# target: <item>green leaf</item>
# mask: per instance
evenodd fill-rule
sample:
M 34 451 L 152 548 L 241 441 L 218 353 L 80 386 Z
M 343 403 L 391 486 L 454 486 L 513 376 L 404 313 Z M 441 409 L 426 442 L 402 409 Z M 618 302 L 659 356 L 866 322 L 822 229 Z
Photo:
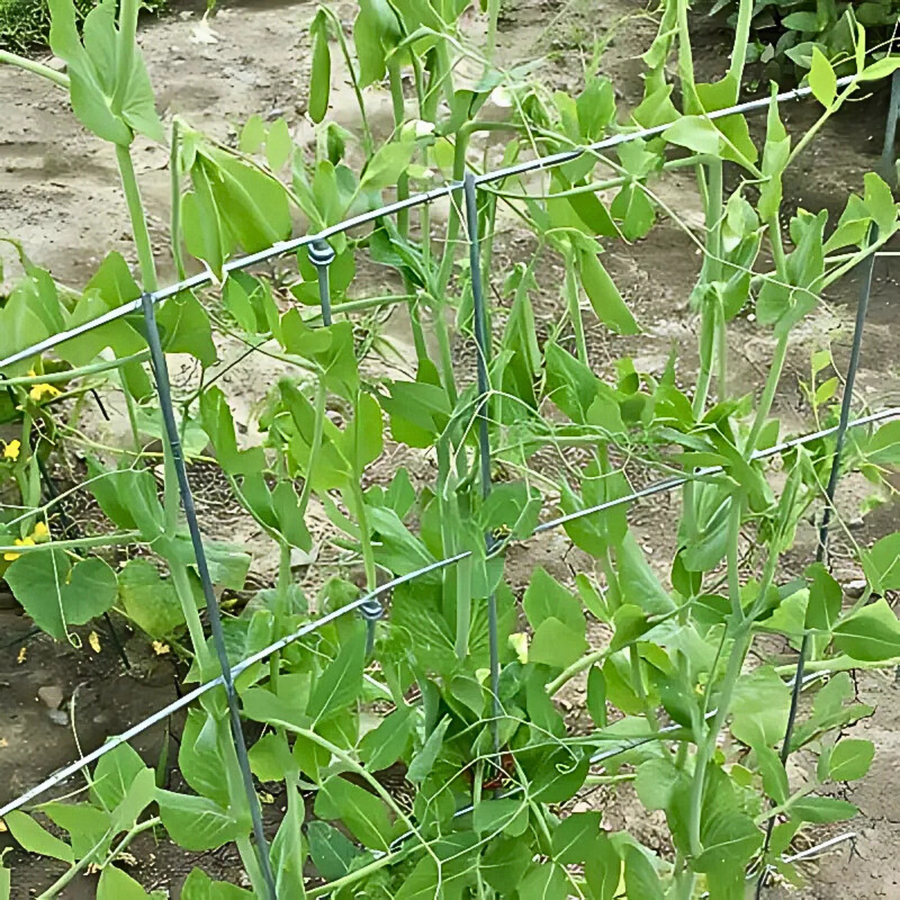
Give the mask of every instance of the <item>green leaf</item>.
M 337 775 L 333 775 L 324 782 L 316 797 L 315 804 L 316 815 L 325 820 L 341 820 L 356 838 L 365 846 L 377 850 L 386 851 L 395 834 L 395 829 L 391 824 L 385 804 L 379 797 Z
M 398 140 L 382 145 L 370 159 L 360 179 L 359 189 L 371 191 L 380 190 L 395 185 L 399 177 L 408 168 L 416 149 L 416 141 L 408 138 Z
M 363 737 L 359 747 L 360 757 L 370 772 L 377 772 L 387 768 L 395 762 L 404 754 L 412 734 L 412 707 L 404 706 L 389 714 L 378 726 Z
M 838 623 L 833 629 L 835 644 L 840 650 L 854 659 L 865 661 L 881 661 L 900 656 L 900 623 L 886 600 L 882 597 Z
M 731 809 L 718 809 L 714 808 L 709 816 L 704 818 L 701 835 L 704 850 L 694 862 L 693 867 L 699 872 L 715 872 L 722 869 L 738 868 L 743 872 L 744 866 L 762 844 L 763 834 L 747 814 Z
M 625 536 L 616 552 L 616 558 L 619 569 L 620 587 L 623 602 L 633 603 L 649 614 L 666 614 L 674 610 L 674 601 L 665 590 L 647 562 L 643 551 L 630 531 Z
M 147 768 L 138 753 L 129 744 L 124 743 L 107 753 L 99 760 L 92 777 L 90 792 L 92 802 L 111 813 L 123 803 L 136 779 Z
M 24 554 L 14 561 L 5 574 L 6 580 L 16 598 L 39 627 L 57 640 L 65 639 L 69 626 L 83 624 L 111 609 L 117 595 L 116 573 L 102 560 L 96 557 L 83 560 L 70 567 L 67 555 L 58 549 L 44 552 L 36 551 Z
M 783 194 L 782 175 L 790 155 L 790 138 L 780 118 L 779 104 L 777 100 L 777 85 L 772 85 L 772 97 L 768 111 L 766 141 L 763 153 L 762 172 L 767 180 L 760 186 L 760 195 L 757 208 L 761 219 L 765 221 L 776 215 L 781 205 Z
M 503 897 L 512 896 L 520 883 L 525 872 L 532 862 L 532 851 L 527 841 L 506 837 L 491 843 L 481 860 L 479 871 L 486 882 Z
M 359 855 L 359 850 L 340 832 L 325 822 L 313 820 L 307 827 L 307 837 L 309 844 L 310 856 L 320 876 L 330 881 L 343 877 L 349 872 L 354 859 Z
M 32 817 L 21 811 L 14 811 L 6 815 L 4 821 L 13 837 L 25 851 L 51 857 L 70 864 L 74 863 L 74 855 L 71 847 L 51 834 L 35 821 Z
M 263 782 L 277 782 L 283 780 L 286 774 L 294 771 L 296 767 L 286 738 L 283 733 L 271 732 L 262 736 L 249 751 L 249 760 L 253 774 Z
M 837 93 L 837 79 L 833 67 L 818 46 L 813 46 L 811 66 L 808 77 L 808 82 L 814 96 L 826 109 L 830 109 L 835 100 Z
M 869 769 L 875 753 L 875 746 L 871 741 L 860 739 L 851 739 L 847 738 L 838 742 L 832 750 L 829 761 L 829 775 L 833 781 L 852 781 L 864 777 Z
M 421 785 L 430 774 L 442 747 L 444 736 L 451 722 L 451 716 L 445 716 L 437 726 L 432 730 L 421 749 L 412 759 L 407 772 L 407 778 L 411 783 Z
M 222 756 L 219 741 L 219 725 L 215 717 L 203 710 L 191 710 L 188 715 L 179 748 L 178 761 L 181 772 L 188 785 L 201 796 L 210 799 L 223 808 L 229 806 L 229 795 L 228 786 L 222 778 L 226 763 Z
M 803 821 L 820 824 L 845 820 L 854 817 L 858 812 L 858 808 L 851 803 L 840 799 L 827 797 L 802 797 L 793 802 L 790 806 L 790 812 L 792 816 Z
M 574 813 L 566 818 L 553 832 L 551 846 L 553 858 L 561 865 L 584 863 L 592 857 L 600 836 L 601 812 L 590 812 Z
M 547 665 L 556 668 L 564 668 L 573 663 L 583 655 L 588 646 L 584 633 L 584 623 L 578 631 L 554 617 L 549 617 L 542 622 L 535 631 L 529 646 L 529 660 L 534 663 Z
M 159 789 L 156 795 L 162 822 L 174 842 L 186 850 L 197 851 L 214 850 L 250 831 L 249 822 L 241 822 L 230 813 L 208 798 L 177 793 Z
M 191 291 L 183 291 L 166 300 L 157 313 L 157 322 L 160 330 L 162 346 L 166 353 L 184 353 L 195 357 L 205 369 L 217 362 L 217 352 L 212 339 L 210 317 Z
M 130 830 L 147 807 L 155 800 L 156 775 L 153 769 L 145 767 L 139 771 L 129 787 L 124 799 L 116 806 L 112 816 L 112 828 L 114 832 Z
M 118 574 L 118 597 L 128 617 L 150 637 L 161 640 L 171 635 L 183 626 L 185 621 L 183 610 L 173 584 L 169 579 L 163 580 L 155 568 L 147 559 L 130 559 Z
M 162 536 L 164 529 L 164 512 L 157 496 L 155 479 L 149 469 L 138 469 L 124 468 L 117 470 L 108 470 L 90 456 L 87 458 L 88 486 L 104 512 L 118 527 L 130 530 L 138 529 L 144 541 L 152 543 Z
M 731 731 L 737 739 L 750 746 L 774 746 L 783 737 L 790 705 L 790 689 L 771 666 L 764 666 L 741 678 L 735 687 Z
M 519 824 L 517 820 L 522 816 L 527 824 L 527 808 L 520 799 L 505 798 L 495 799 L 484 798 L 475 805 L 473 814 L 472 827 L 476 834 L 492 836 L 501 832 L 505 831 L 512 836 L 522 836 L 517 828 L 510 828 L 515 824 Z M 513 830 L 519 832 L 514 835 Z
M 576 259 L 582 283 L 596 315 L 610 330 L 617 334 L 630 335 L 639 333 L 640 329 L 613 281 L 594 252 L 578 249 Z
M 877 465 L 900 465 L 900 419 L 882 425 L 864 447 L 867 461 Z
M 599 728 L 605 728 L 608 721 L 606 702 L 606 683 L 602 670 L 597 666 L 592 666 L 589 672 L 587 682 L 587 707 L 594 724 Z
M 181 889 L 180 900 L 251 900 L 255 895 L 248 891 L 227 882 L 213 881 L 208 875 L 198 868 L 193 868 Z
M 807 568 L 805 575 L 810 582 L 809 589 L 809 599 L 806 612 L 805 628 L 810 629 L 819 629 L 830 632 L 840 615 L 842 602 L 842 590 L 839 584 L 821 563 L 817 563 Z
M 96 900 L 147 900 L 148 895 L 140 884 L 125 872 L 112 866 L 103 869 L 97 888 Z M 182 890 L 182 897 L 186 896 Z
M 605 834 L 601 834 L 600 838 L 595 847 L 594 852 L 587 862 L 585 868 L 586 879 L 589 887 L 591 900 L 613 900 L 620 887 L 622 862 L 613 844 Z
M 321 8 L 311 22 L 310 29 L 313 45 L 312 62 L 310 78 L 308 112 L 313 122 L 317 124 L 323 120 L 327 111 L 330 91 L 331 67 L 331 58 L 328 38 L 327 15 Z
M 105 0 L 88 13 L 83 26 L 83 45 L 79 37 L 74 6 L 71 0 L 52 0 L 50 4 L 51 16 L 50 43 L 54 53 L 67 63 L 72 108 L 75 115 L 90 131 L 105 140 L 126 147 L 132 142 L 134 130 L 162 144 L 165 139 L 154 104 L 154 95 L 139 46 L 128 48 L 133 56 L 131 70 L 123 81 L 119 74 L 119 59 L 125 51 L 123 37 L 115 25 L 116 4 L 111 0 Z M 117 104 L 122 112 L 114 112 Z
M 46 815 L 59 827 L 68 831 L 74 858 L 97 862 L 103 860 L 115 835 L 110 826 L 110 815 L 89 803 L 72 803 L 52 801 L 41 805 L 40 811 Z
M 539 566 L 532 573 L 530 581 L 523 598 L 523 607 L 529 622 L 535 629 L 546 619 L 552 617 L 563 622 L 575 631 L 584 630 L 584 617 L 579 600 L 550 575 L 544 568 Z
M 643 852 L 635 847 L 629 845 L 625 851 L 625 884 L 626 896 L 630 898 L 641 898 L 641 900 L 663 900 L 664 894 L 660 879 L 653 866 Z
M 569 882 L 564 869 L 560 866 L 552 863 L 546 863 L 534 864 L 524 877 L 518 891 L 518 898 L 532 900 L 565 900 L 569 895 L 568 890 Z
M 867 551 L 862 554 L 862 564 L 868 580 L 873 591 L 881 593 L 887 590 L 893 590 L 900 589 L 900 532 L 896 532 L 880 539 Z
M 720 151 L 721 143 L 721 135 L 711 120 L 703 116 L 684 116 L 679 119 L 663 132 L 663 137 L 671 143 L 685 147 L 697 153 L 718 156 Z
M 272 842 L 270 856 L 276 880 L 275 897 L 296 897 L 300 898 L 304 896 L 304 871 L 307 853 L 302 828 L 305 811 L 304 801 L 298 790 L 290 786 L 287 801 L 287 811 Z
M 620 220 L 622 233 L 627 240 L 634 241 L 646 236 L 652 227 L 655 219 L 655 210 L 640 182 L 632 180 L 622 187 L 610 206 L 610 214 Z
M 278 118 L 272 125 L 268 133 L 266 141 L 266 159 L 272 172 L 278 173 L 291 158 L 294 146 L 287 123 L 283 118 Z
M 306 714 L 316 723 L 331 713 L 355 701 L 362 689 L 363 671 L 365 663 L 366 629 L 360 626 L 343 643 L 336 657 L 327 667 L 316 683 L 310 698 Z
M 864 175 L 864 202 L 867 209 L 882 235 L 887 235 L 893 232 L 897 218 L 897 209 L 890 186 L 878 175 L 870 172 Z

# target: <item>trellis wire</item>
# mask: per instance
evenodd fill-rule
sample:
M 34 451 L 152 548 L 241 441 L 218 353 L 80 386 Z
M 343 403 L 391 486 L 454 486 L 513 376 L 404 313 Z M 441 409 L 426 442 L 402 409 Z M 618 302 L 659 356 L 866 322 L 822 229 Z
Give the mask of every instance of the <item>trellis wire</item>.
M 55 773 L 41 783 L 0 808 L 0 818 L 24 805 L 69 778 L 117 747 L 194 702 L 206 693 L 222 685 L 223 681 L 220 676 L 201 685 L 119 735 L 109 739 L 105 744 Z M 367 602 L 385 595 L 395 588 L 425 575 L 448 567 L 470 557 L 471 551 L 463 551 L 386 582 L 367 594 L 303 626 L 245 659 L 231 668 L 231 676 L 235 679 L 249 668 L 311 633 L 348 613 L 361 608 Z M 537 527 L 534 534 L 556 528 L 568 522 L 601 512 L 680 487 L 687 481 L 686 476 L 665 480 L 626 495 L 573 513 L 558 517 Z M 837 432 L 838 427 L 834 426 L 778 444 L 752 455 L 751 460 L 769 458 L 792 448 L 820 440 Z M 848 428 L 856 428 L 900 418 L 900 406 L 864 416 L 850 422 Z M 699 470 L 697 475 L 706 476 L 722 472 L 722 466 Z
M 850 357 L 844 385 L 836 443 L 825 493 L 825 504 L 818 534 L 816 557 L 818 563 L 825 561 L 832 512 L 837 485 L 840 478 L 843 449 L 849 423 L 855 383 L 861 357 L 862 342 L 872 285 L 875 260 L 871 255 L 865 260 L 857 309 Z M 811 643 L 811 632 L 805 628 L 798 654 L 795 677 L 780 755 L 781 764 L 785 766 L 791 751 L 791 743 L 798 711 L 804 670 Z M 900 113 L 900 71 L 892 75 L 890 104 L 885 127 L 884 142 L 881 157 L 881 171 L 891 184 L 896 180 L 891 174 L 898 117 Z M 766 885 L 770 869 L 764 862 L 756 884 L 755 897 L 759 900 Z M 769 849 L 774 831 L 775 818 L 768 819 L 762 851 L 763 862 Z M 865 243 L 869 247 L 878 240 L 878 226 L 873 222 L 867 230 Z
M 268 843 L 264 833 L 260 801 L 255 789 L 242 724 L 238 699 L 227 654 L 220 610 L 209 571 L 193 497 L 188 478 L 172 401 L 167 364 L 161 343 L 152 300 L 145 294 L 143 298 L 143 311 L 152 369 L 175 474 L 209 617 L 213 641 L 220 668 L 230 720 L 231 735 L 243 782 L 255 840 L 255 853 L 271 899 L 278 900 L 274 875 L 271 866 Z
M 227 262 L 221 267 L 224 275 L 251 267 L 332 237 L 387 216 L 452 195 L 465 188 L 464 182 L 452 182 L 446 185 L 426 191 L 350 218 L 312 234 L 276 243 L 265 249 Z M 586 153 L 596 153 L 631 141 L 660 135 L 671 126 L 667 124 L 619 134 L 588 145 L 475 176 L 476 185 L 486 184 L 506 178 L 560 165 L 578 158 Z M 141 310 L 143 299 L 137 298 L 84 323 L 60 332 L 0 360 L 0 369 L 48 351 L 66 341 Z M 153 302 L 157 303 L 183 292 L 213 283 L 217 280 L 209 267 L 204 271 L 149 294 Z M 773 98 L 765 97 L 706 113 L 705 117 L 712 120 L 768 108 Z M 801 87 L 774 95 L 777 104 L 808 97 L 812 92 L 810 87 Z M 837 80 L 837 87 L 845 87 L 853 82 L 857 76 L 846 76 Z

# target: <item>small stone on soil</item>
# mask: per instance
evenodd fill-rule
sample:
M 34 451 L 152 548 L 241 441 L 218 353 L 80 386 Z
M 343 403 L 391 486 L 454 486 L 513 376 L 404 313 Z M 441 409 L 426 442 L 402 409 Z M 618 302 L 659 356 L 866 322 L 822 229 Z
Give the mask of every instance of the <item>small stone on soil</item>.
M 63 691 L 59 686 L 53 685 L 47 685 L 38 689 L 38 697 L 43 704 L 51 710 L 57 710 L 61 704 L 63 699 Z
M 843 586 L 843 591 L 846 596 L 851 599 L 859 599 L 863 594 L 868 583 L 863 579 L 858 579 L 849 582 Z
M 68 715 L 65 711 L 57 709 L 50 709 L 48 712 L 48 716 L 53 723 L 62 727 L 67 727 L 69 723 Z

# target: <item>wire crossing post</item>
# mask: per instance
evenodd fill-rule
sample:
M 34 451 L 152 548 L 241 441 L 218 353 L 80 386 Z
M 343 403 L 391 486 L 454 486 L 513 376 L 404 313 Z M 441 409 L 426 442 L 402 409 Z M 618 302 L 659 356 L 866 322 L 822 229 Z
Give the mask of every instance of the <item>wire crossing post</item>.
M 310 244 L 308 248 L 308 257 L 312 265 L 316 268 L 323 325 L 327 327 L 332 324 L 332 316 L 330 290 L 329 268 L 336 256 L 334 249 L 325 240 L 319 239 Z
M 863 271 L 850 356 L 845 382 L 833 458 L 825 493 L 825 505 L 818 533 L 816 560 L 819 564 L 826 561 L 827 544 L 837 485 L 840 478 L 843 449 L 849 425 L 855 382 L 859 367 L 864 330 L 873 278 L 875 256 L 871 253 L 863 263 Z M 793 681 L 790 707 L 780 754 L 781 764 L 786 764 L 791 751 L 791 745 L 804 678 L 805 663 L 810 650 L 811 634 L 805 629 L 799 651 L 795 676 Z M 889 184 L 893 185 L 897 178 L 892 173 L 897 126 L 900 115 L 900 72 L 894 72 L 891 84 L 891 95 L 881 159 L 881 170 Z M 770 846 L 775 823 L 774 817 L 769 817 L 762 854 L 763 866 L 756 885 L 756 899 L 760 899 L 770 871 L 764 859 Z M 869 247 L 878 240 L 878 226 L 872 222 L 865 241 Z
M 267 840 L 264 834 L 260 802 L 255 789 L 241 723 L 238 701 L 224 640 L 220 610 L 213 587 L 188 478 L 172 401 L 167 365 L 161 345 L 152 294 L 144 294 L 142 298 L 143 312 L 151 358 L 151 366 L 156 384 L 168 443 L 171 451 L 184 511 L 210 620 L 213 641 L 221 671 L 222 682 L 225 689 L 233 741 L 245 788 L 254 833 L 256 854 L 271 900 L 278 900 Z
M 490 392 L 488 369 L 490 346 L 487 330 L 485 301 L 482 281 L 476 186 L 474 176 L 467 172 L 464 182 L 464 190 L 469 244 L 470 272 L 474 309 L 474 324 L 477 349 L 477 376 L 479 399 L 478 415 L 479 427 L 479 447 L 482 496 L 486 498 L 491 492 L 491 457 L 488 427 L 488 411 Z M 499 753 L 499 720 L 501 713 L 499 697 L 499 679 L 500 675 L 496 594 L 492 591 L 488 598 L 488 620 L 492 705 L 492 734 L 495 753 Z M 489 533 L 486 537 L 486 547 L 488 555 L 493 549 L 493 537 Z

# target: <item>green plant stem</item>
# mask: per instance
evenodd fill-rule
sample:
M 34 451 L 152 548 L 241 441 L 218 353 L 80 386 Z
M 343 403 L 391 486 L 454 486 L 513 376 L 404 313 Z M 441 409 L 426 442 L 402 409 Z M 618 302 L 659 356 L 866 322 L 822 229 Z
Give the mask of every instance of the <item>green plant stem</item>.
M 117 69 L 113 97 L 110 105 L 113 115 L 117 117 L 121 115 L 125 101 L 132 83 L 132 74 L 134 66 L 137 24 L 139 9 L 139 0 L 119 0 L 119 40 L 117 44 Z
M 740 0 L 733 47 L 728 74 L 735 82 L 739 92 L 744 71 L 754 5 L 754 0 Z
M 0 555 L 8 553 L 24 554 L 57 550 L 74 550 L 128 544 L 140 540 L 142 534 L 138 531 L 129 531 L 116 534 L 98 535 L 81 538 L 60 540 L 24 546 L 12 545 L 0 546 Z
M 143 822 L 135 824 L 127 833 L 120 842 L 109 854 L 107 858 L 101 866 L 101 869 L 110 865 L 129 845 L 139 834 L 156 827 L 161 824 L 161 820 L 157 815 Z
M 697 99 L 694 77 L 694 71 L 688 17 L 689 0 L 676 0 L 678 39 L 678 57 L 679 77 L 681 82 L 683 111 L 688 114 L 699 110 L 700 105 Z
M 185 279 L 185 270 L 182 249 L 181 220 L 181 179 L 180 150 L 181 122 L 176 116 L 172 123 L 172 132 L 170 154 L 170 195 L 171 215 L 170 238 L 172 252 L 179 280 Z
M 37 384 L 64 382 L 117 369 L 132 362 L 141 363 L 146 361 L 149 357 L 149 352 L 145 350 L 128 356 L 111 360 L 107 360 L 76 368 L 31 376 L 20 376 L 3 379 L 0 386 L 29 386 Z
M 588 775 L 585 779 L 584 786 L 594 786 L 609 785 L 633 781 L 637 778 L 637 773 L 623 773 L 615 775 Z
M 547 685 L 546 689 L 548 696 L 553 697 L 563 686 L 596 663 L 605 659 L 609 652 L 609 647 L 593 651 L 571 664 L 559 675 Z
M 575 334 L 577 357 L 584 365 L 588 365 L 588 354 L 583 321 L 579 301 L 579 293 L 575 270 L 574 250 L 570 250 L 565 256 L 565 290 L 569 315 Z
M 316 387 L 314 406 L 314 428 L 310 446 L 310 453 L 308 461 L 306 475 L 298 502 L 299 515 L 305 516 L 312 490 L 312 473 L 317 463 L 321 448 L 326 414 L 327 388 L 323 379 L 320 374 Z
M 0 64 L 7 64 L 12 65 L 30 73 L 38 75 L 48 80 L 62 88 L 68 90 L 70 86 L 70 80 L 67 74 L 60 72 L 38 62 L 8 51 L 0 49 Z
M 765 424 L 772 407 L 787 353 L 789 336 L 786 331 L 778 337 L 769 372 L 745 448 L 745 455 L 751 453 L 755 450 L 761 431 Z
M 135 244 L 138 255 L 143 287 L 144 291 L 156 291 L 158 286 L 151 242 L 144 213 L 136 176 L 129 148 L 116 144 L 116 156 L 130 217 Z
M 186 567 L 174 560 L 168 560 L 171 579 L 183 612 L 202 681 L 210 675 L 213 662 L 204 634 L 200 615 L 188 575 Z

